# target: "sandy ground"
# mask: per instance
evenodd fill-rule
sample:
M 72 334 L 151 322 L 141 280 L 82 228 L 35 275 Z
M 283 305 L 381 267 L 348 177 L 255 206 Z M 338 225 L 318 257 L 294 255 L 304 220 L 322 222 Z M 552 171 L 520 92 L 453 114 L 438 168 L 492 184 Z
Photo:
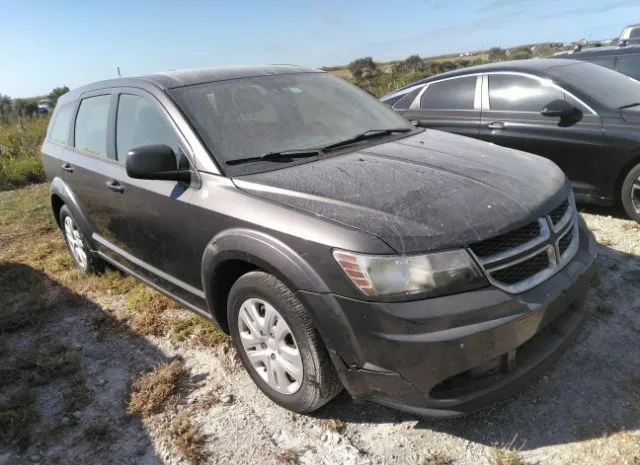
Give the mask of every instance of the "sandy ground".
M 39 427 L 23 447 L 0 445 L 0 464 L 188 464 L 166 436 L 167 424 L 178 411 L 185 411 L 205 437 L 202 464 L 415 464 L 419 465 L 512 463 L 640 465 L 640 227 L 629 221 L 605 215 L 585 212 L 584 216 L 601 244 L 599 262 L 601 270 L 599 283 L 592 287 L 589 301 L 590 315 L 576 342 L 543 376 L 513 398 L 470 416 L 448 421 L 423 420 L 373 404 L 356 404 L 344 393 L 314 415 L 302 416 L 283 410 L 264 397 L 234 360 L 233 353 L 197 345 L 189 340 L 175 344 L 166 337 L 141 337 L 117 318 L 118 309 L 123 305 L 121 295 L 107 295 L 89 299 L 76 295 L 66 295 L 65 303 L 52 309 L 38 329 L 14 333 L 0 348 L 0 361 L 4 365 L 23 344 L 62 342 L 70 353 L 79 357 L 90 398 L 74 412 L 61 413 L 57 384 L 48 384 L 38 388 Z M 126 413 L 133 376 L 173 357 L 182 360 L 191 373 L 177 406 L 142 420 Z M 511 444 L 521 462 L 496 462 L 495 445 Z M 59 296 L 71 293 L 34 269 L 35 279 L 44 280 Z M 0 372 L 0 397 L 12 386 L 11 372 Z

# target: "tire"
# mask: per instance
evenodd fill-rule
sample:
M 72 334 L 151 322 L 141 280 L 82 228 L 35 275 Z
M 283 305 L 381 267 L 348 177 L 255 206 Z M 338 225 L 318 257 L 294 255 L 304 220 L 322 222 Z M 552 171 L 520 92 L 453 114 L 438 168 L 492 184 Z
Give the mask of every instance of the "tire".
M 59 218 L 62 232 L 67 248 L 76 267 L 87 274 L 99 274 L 103 272 L 105 264 L 103 260 L 91 253 L 87 245 L 88 243 L 79 229 L 78 229 L 76 221 L 65 204 L 61 208 Z
M 241 276 L 231 288 L 228 300 L 228 320 L 233 343 L 247 372 L 265 395 L 280 406 L 298 413 L 307 413 L 316 410 L 331 400 L 343 389 L 328 353 L 306 310 L 290 289 L 272 275 L 257 270 Z
M 630 218 L 640 223 L 640 164 L 637 164 L 627 175 L 623 183 L 621 191 L 621 200 L 625 211 Z

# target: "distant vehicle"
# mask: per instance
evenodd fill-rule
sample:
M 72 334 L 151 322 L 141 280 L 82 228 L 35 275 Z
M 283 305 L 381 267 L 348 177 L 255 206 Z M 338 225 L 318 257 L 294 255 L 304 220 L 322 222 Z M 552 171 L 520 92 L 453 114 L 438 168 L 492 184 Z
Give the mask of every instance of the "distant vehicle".
M 473 411 L 524 386 L 571 343 L 588 313 L 587 294 L 596 266 L 594 237 L 578 214 L 569 182 L 557 166 L 542 158 L 455 135 L 416 128 L 358 88 L 330 74 L 296 66 L 269 66 L 180 71 L 97 83 L 75 89 L 59 98 L 42 148 L 46 173 L 51 185 L 51 208 L 76 266 L 85 272 L 98 271 L 106 261 L 152 286 L 193 311 L 220 324 L 229 333 L 246 370 L 266 396 L 294 412 L 311 412 L 332 399 L 344 386 L 352 395 L 421 415 L 452 416 Z
M 621 34 L 617 46 L 603 46 L 597 44 L 582 46 L 580 45 L 571 51 L 561 52 L 554 54 L 554 57 L 561 58 L 567 58 L 586 61 L 600 65 L 617 71 L 635 79 L 640 81 L 640 25 L 632 25 L 626 27 Z
M 51 108 L 50 109 L 51 105 L 48 100 L 40 100 L 37 104 L 36 113 L 42 114 L 46 114 L 50 112 Z
M 456 133 L 547 157 L 560 166 L 572 182 L 578 200 L 610 206 L 621 202 L 630 217 L 640 222 L 640 83 L 621 74 L 594 64 L 572 60 L 547 58 L 496 63 L 463 69 L 417 81 L 384 97 L 380 100 L 418 125 Z

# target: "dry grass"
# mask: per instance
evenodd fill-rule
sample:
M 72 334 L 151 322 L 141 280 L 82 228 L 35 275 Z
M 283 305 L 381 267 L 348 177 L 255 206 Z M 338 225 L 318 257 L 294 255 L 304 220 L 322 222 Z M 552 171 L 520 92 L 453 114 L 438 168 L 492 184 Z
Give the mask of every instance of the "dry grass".
M 277 458 L 279 462 L 285 465 L 294 465 L 298 464 L 299 454 L 293 449 L 286 449 L 281 451 L 277 454 Z
M 38 420 L 38 415 L 35 397 L 32 392 L 23 390 L 16 393 L 5 401 L 0 403 L 0 445 L 17 445 L 23 449 L 29 444 L 33 426 L 37 424 Z
M 332 419 L 325 419 L 321 420 L 321 425 L 326 429 L 331 432 L 336 433 L 343 433 L 346 427 L 346 425 L 344 421 L 340 419 L 336 419 L 330 418 Z
M 428 454 L 422 462 L 422 465 L 452 465 L 455 461 L 445 454 L 437 452 L 433 452 Z
M 199 344 L 206 347 L 216 346 L 220 344 L 226 344 L 230 342 L 230 338 L 216 325 L 208 321 L 201 317 L 196 315 L 185 318 L 174 318 L 170 324 L 170 337 L 173 342 L 181 342 L 190 339 Z
M 514 445 L 517 439 L 517 434 L 510 443 L 502 445 L 497 444 L 491 448 L 488 459 L 491 465 L 525 465 L 525 462 L 519 454 L 519 449 L 515 448 Z
M 197 465 L 203 457 L 203 451 L 204 439 L 199 431 L 191 422 L 186 412 L 182 411 L 172 420 L 169 429 L 169 434 L 172 443 L 189 462 L 191 465 Z
M 167 405 L 175 402 L 181 385 L 189 373 L 180 361 L 175 360 L 169 364 L 163 364 L 159 366 L 151 372 L 140 374 L 133 380 L 131 398 L 128 407 L 128 412 L 134 414 L 140 415 L 144 417 L 156 413 L 163 411 Z

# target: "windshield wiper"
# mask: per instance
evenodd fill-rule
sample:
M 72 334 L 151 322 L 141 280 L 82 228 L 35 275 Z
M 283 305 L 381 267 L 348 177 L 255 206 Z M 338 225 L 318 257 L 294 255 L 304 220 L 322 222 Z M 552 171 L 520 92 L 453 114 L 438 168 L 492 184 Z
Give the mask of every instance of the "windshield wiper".
M 323 154 L 323 149 L 310 148 L 312 149 L 305 149 L 289 150 L 268 152 L 258 156 L 235 159 L 225 161 L 225 164 L 230 165 L 236 165 L 246 163 L 262 161 L 284 161 L 291 160 L 295 158 L 302 158 L 315 156 L 319 156 Z
M 629 104 L 619 107 L 620 110 L 633 107 L 635 106 L 639 106 L 640 104 L 640 103 L 632 103 L 630 104 Z
M 409 132 L 413 130 L 413 128 L 402 127 L 400 128 L 378 129 L 371 129 L 363 132 L 352 137 L 336 143 L 323 147 L 323 150 L 331 150 L 352 144 L 363 140 L 389 135 L 395 133 L 404 133 Z

